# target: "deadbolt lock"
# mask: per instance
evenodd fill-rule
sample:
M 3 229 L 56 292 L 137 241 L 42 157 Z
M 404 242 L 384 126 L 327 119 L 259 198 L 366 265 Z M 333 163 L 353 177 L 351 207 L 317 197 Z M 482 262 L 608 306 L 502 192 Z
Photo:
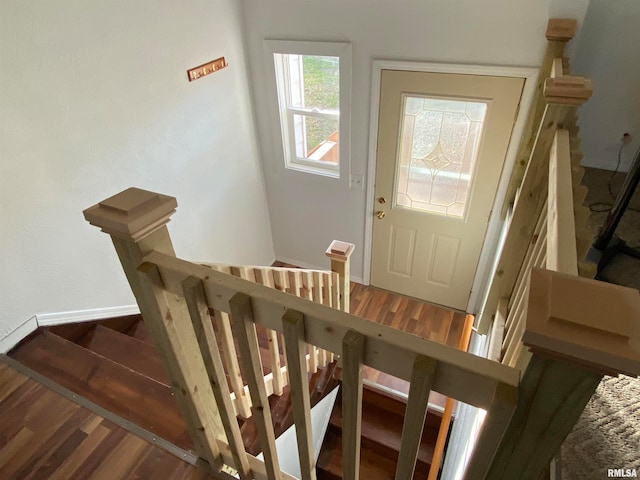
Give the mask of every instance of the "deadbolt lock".
M 379 197 L 377 201 L 381 204 L 385 204 L 386 203 L 386 199 L 383 197 Z

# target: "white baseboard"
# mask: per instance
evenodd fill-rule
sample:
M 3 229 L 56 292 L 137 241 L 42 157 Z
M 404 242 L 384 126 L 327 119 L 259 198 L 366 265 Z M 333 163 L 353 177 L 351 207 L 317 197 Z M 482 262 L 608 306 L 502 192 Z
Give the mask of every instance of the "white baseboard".
M 0 339 L 0 354 L 6 353 L 9 351 L 27 336 L 37 329 L 38 327 L 36 316 L 34 315 L 12 331 Z
M 280 257 L 276 260 L 288 264 L 299 266 L 298 267 L 306 269 L 318 270 L 322 270 L 326 271 L 330 270 L 328 265 L 323 266 L 319 266 L 313 265 L 293 259 Z M 362 278 L 354 275 L 350 275 L 350 280 L 354 282 L 359 283 L 364 285 L 365 284 Z
M 138 305 L 130 305 L 73 311 L 50 313 L 40 314 L 36 315 L 37 323 L 38 326 L 48 326 L 82 322 L 112 318 L 123 316 L 139 314 L 140 312 Z

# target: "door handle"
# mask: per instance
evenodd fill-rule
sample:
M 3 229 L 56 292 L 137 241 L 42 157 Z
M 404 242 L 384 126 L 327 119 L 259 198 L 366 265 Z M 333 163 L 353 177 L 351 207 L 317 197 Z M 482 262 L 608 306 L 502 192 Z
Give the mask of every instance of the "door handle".
M 382 219 L 386 216 L 386 212 L 382 211 L 378 211 L 377 210 L 376 215 L 378 219 Z

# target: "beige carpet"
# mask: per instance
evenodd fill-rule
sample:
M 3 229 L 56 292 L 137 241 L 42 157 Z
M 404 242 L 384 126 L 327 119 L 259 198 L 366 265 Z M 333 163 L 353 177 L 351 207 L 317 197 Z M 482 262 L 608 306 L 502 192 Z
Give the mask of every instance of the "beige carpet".
M 640 477 L 640 380 L 622 376 L 618 378 L 605 377 L 579 420 L 561 448 L 560 462 L 562 471 L 562 480 L 596 480 L 608 478 L 608 469 L 635 468 Z M 604 209 L 613 202 L 613 197 L 609 191 L 609 183 L 613 193 L 617 194 L 624 178 L 622 173 L 611 176 L 611 172 L 587 168 L 582 182 L 589 187 L 589 194 L 585 203 L 592 206 L 594 210 Z M 634 288 L 640 288 L 640 260 L 621 254 L 602 273 L 606 281 Z M 640 249 L 640 189 L 637 190 L 616 231 L 616 236 L 622 239 L 631 247 Z M 607 212 L 593 212 L 589 220 L 589 224 L 595 233 L 605 220 Z
M 562 480 L 598 480 L 608 478 L 608 469 L 633 468 L 640 474 L 640 380 L 622 376 L 617 378 L 607 377 L 603 380 L 573 430 L 562 446 L 560 460 L 562 471 Z

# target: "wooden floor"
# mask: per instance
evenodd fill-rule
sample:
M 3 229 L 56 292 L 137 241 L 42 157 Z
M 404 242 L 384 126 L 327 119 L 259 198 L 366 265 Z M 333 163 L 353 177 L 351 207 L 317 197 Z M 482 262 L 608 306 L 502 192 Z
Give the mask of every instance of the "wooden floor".
M 461 312 L 408 297 L 370 286 L 366 286 L 351 282 L 350 313 L 387 326 L 446 345 L 457 348 L 462 337 L 466 322 L 473 322 L 473 317 Z M 396 378 L 368 367 L 364 367 L 363 378 L 382 386 L 407 395 L 409 391 L 409 382 Z M 431 403 L 444 407 L 445 398 L 433 391 L 429 399 Z
M 367 286 L 351 281 L 350 288 L 350 313 L 374 322 L 384 324 L 393 328 L 458 349 L 465 330 L 470 329 L 473 321 L 473 316 L 460 311 L 437 305 L 371 286 Z M 409 389 L 409 382 L 400 379 L 368 367 L 364 367 L 363 372 L 364 379 L 403 395 L 408 395 Z M 429 400 L 431 404 L 443 407 L 447 398 L 436 392 L 432 392 Z M 292 264 L 276 261 L 272 265 L 277 267 L 300 268 Z
M 189 464 L 121 428 L 75 403 L 70 401 L 12 369 L 0 359 L 0 448 L 0 478 L 16 480 L 26 479 L 41 480 L 93 479 L 98 480 L 133 479 L 196 480 L 213 478 L 200 469 Z

